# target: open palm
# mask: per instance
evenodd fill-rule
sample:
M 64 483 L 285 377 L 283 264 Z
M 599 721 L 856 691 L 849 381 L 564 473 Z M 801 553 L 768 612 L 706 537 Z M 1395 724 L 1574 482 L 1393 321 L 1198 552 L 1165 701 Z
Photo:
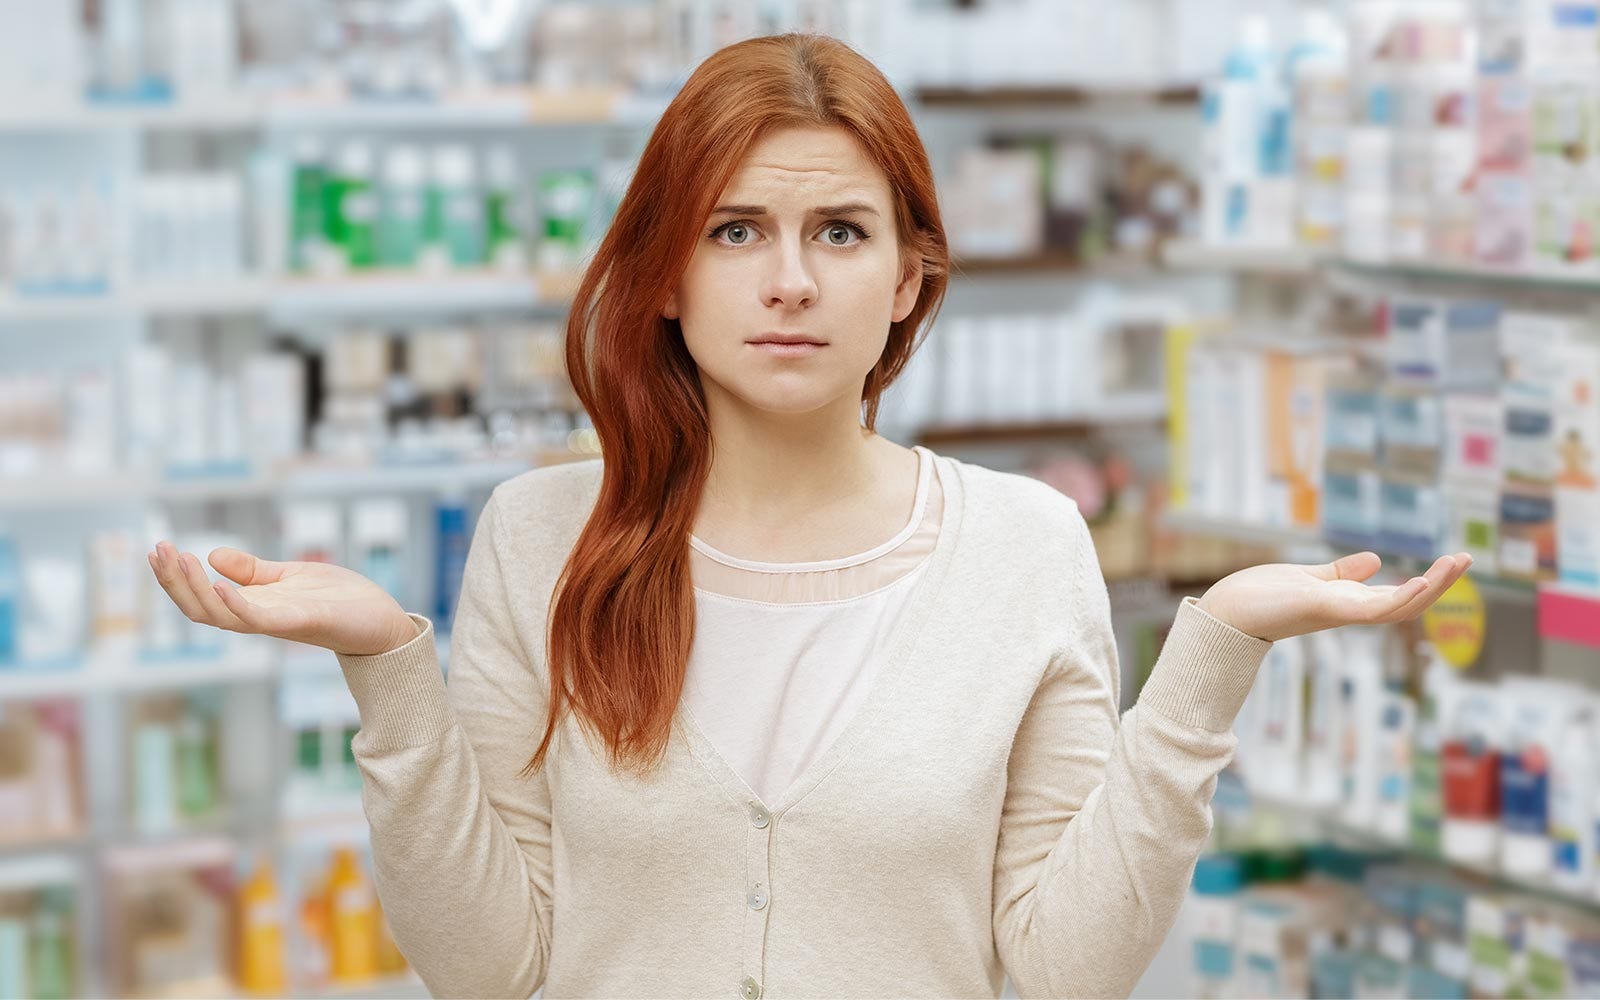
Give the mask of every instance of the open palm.
M 417 626 L 393 597 L 372 581 L 342 566 L 314 562 L 279 562 L 261 559 L 249 553 L 228 547 L 213 549 L 208 558 L 213 568 L 239 586 L 210 582 L 196 555 L 178 552 L 171 543 L 161 542 L 148 557 L 154 574 L 176 605 L 193 621 L 236 632 L 268 635 L 352 654 L 376 654 L 397 648 L 418 635 Z
M 1198 600 L 1201 609 L 1246 634 L 1270 641 L 1341 626 L 1385 624 L 1415 619 L 1433 604 L 1471 566 L 1471 556 L 1464 552 L 1439 557 L 1424 574 L 1395 585 L 1371 585 L 1364 583 L 1382 567 L 1381 559 L 1373 552 L 1359 552 L 1322 565 L 1268 564 L 1245 568 L 1218 581 Z

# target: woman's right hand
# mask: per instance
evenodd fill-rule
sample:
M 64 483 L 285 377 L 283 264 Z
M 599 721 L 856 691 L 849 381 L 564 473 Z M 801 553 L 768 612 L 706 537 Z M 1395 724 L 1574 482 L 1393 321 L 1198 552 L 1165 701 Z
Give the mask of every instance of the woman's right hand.
M 418 627 L 391 594 L 358 573 L 336 565 L 313 562 L 273 562 L 237 549 L 221 546 L 210 553 L 209 562 L 219 573 L 240 586 L 211 582 L 195 554 L 179 552 L 170 542 L 162 541 L 148 557 L 156 577 L 169 596 L 191 621 L 235 632 L 266 635 L 327 648 L 341 654 L 367 655 L 387 652 L 400 647 L 420 634 Z

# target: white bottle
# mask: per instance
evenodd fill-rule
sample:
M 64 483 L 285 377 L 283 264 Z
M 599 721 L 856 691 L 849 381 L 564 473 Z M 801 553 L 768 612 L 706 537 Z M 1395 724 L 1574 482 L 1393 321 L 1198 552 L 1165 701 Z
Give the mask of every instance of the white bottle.
M 1568 892 L 1590 892 L 1595 883 L 1597 781 L 1600 777 L 1595 741 L 1595 704 L 1591 698 L 1582 697 L 1567 706 L 1555 745 L 1557 751 L 1552 761 L 1550 808 L 1551 876 L 1554 883 Z

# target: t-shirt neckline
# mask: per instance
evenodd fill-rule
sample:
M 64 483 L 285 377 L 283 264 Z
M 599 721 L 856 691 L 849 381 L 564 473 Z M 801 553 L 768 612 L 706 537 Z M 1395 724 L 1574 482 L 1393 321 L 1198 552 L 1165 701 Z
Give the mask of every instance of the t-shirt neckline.
M 813 572 L 839 569 L 861 564 L 882 556 L 903 544 L 915 533 L 924 518 L 929 497 L 933 470 L 932 456 L 923 445 L 915 445 L 912 449 L 918 455 L 918 479 L 912 512 L 906 524 L 891 538 L 865 551 L 828 560 L 796 562 L 775 562 L 750 560 L 723 553 L 691 533 L 690 544 L 697 551 L 722 564 L 741 569 L 759 572 L 780 573 Z

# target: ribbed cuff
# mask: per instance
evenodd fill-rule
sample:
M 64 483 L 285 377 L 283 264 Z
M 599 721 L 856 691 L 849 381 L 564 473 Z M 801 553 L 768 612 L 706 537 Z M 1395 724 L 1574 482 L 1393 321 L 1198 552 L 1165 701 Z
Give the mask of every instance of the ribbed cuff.
M 419 627 L 420 634 L 402 646 L 388 652 L 371 655 L 337 654 L 348 687 L 356 702 L 368 750 L 392 750 L 424 745 L 438 739 L 448 729 L 452 713 L 434 639 L 432 620 L 411 612 L 409 616 Z
M 1157 662 L 1139 697 L 1139 703 L 1179 723 L 1218 732 L 1230 730 L 1272 643 L 1239 631 L 1200 608 L 1195 597 L 1187 595 L 1182 602 Z

